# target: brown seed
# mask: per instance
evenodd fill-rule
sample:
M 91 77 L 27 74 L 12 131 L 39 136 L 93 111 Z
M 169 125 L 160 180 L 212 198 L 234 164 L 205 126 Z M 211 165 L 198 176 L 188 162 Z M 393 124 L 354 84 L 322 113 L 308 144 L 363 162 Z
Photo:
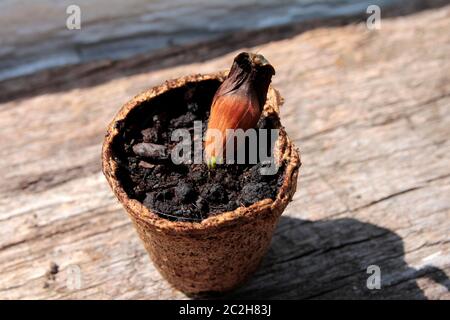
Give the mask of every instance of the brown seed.
M 215 162 L 217 158 L 222 158 L 225 151 L 227 141 L 226 132 L 227 129 L 240 129 L 247 130 L 251 128 L 255 128 L 259 119 L 266 100 L 267 93 L 271 78 L 275 73 L 274 68 L 270 64 L 262 55 L 244 52 L 236 56 L 228 76 L 219 88 L 214 96 L 205 140 L 205 157 L 208 164 Z M 215 134 L 212 132 L 216 130 L 221 133 L 221 141 L 217 145 L 221 146 L 222 150 L 216 150 Z

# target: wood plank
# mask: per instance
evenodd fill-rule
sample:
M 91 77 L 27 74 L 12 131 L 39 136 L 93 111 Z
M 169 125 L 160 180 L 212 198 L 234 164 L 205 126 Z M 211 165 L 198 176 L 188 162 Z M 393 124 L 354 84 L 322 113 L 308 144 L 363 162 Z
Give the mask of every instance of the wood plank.
M 28 3 L 25 7 L 22 3 L 11 1 L 0 2 L 0 36 L 2 43 L 0 50 L 0 81 L 26 75 L 30 75 L 37 71 L 68 65 L 82 64 L 100 60 L 121 60 L 140 54 L 146 55 L 169 48 L 181 47 L 189 43 L 202 43 L 246 30 L 255 30 L 326 18 L 348 16 L 364 13 L 369 5 L 379 5 L 383 11 L 401 6 L 401 0 L 392 0 L 388 2 L 381 0 L 327 0 L 315 5 L 308 0 L 295 0 L 274 3 L 251 0 L 230 1 L 226 0 L 217 0 L 213 2 L 206 0 L 195 0 L 188 3 L 184 0 L 173 0 L 169 2 L 161 0 L 130 0 L 125 2 L 118 0 L 78 0 L 76 4 L 81 11 L 80 30 L 69 30 L 66 26 L 66 9 L 74 3 L 67 1 L 41 0 Z M 443 0 L 428 0 L 431 5 L 439 4 Z M 410 0 L 413 4 L 408 6 L 415 7 L 421 0 Z
M 262 266 L 250 281 L 230 296 L 238 298 L 408 298 L 449 299 L 450 251 L 450 168 L 448 157 L 450 150 L 450 43 L 447 32 L 450 28 L 450 6 L 383 21 L 381 31 L 370 31 L 362 24 L 311 30 L 288 39 L 280 40 L 250 48 L 264 54 L 276 67 L 275 85 L 285 98 L 282 114 L 286 128 L 301 150 L 303 163 L 298 191 L 279 224 L 270 250 Z M 0 106 L 0 173 L 3 179 L 0 189 L 0 271 L 0 298 L 60 299 L 65 298 L 112 298 L 163 299 L 186 298 L 163 280 L 150 262 L 126 215 L 112 194 L 100 171 L 100 146 L 106 126 L 122 103 L 144 89 L 175 77 L 194 72 L 206 73 L 226 68 L 237 51 L 210 60 L 114 78 L 106 82 L 4 102 Z M 381 267 L 382 289 L 371 291 L 366 288 L 366 267 L 374 264 Z M 75 266 L 81 270 L 81 288 L 75 290 L 66 282 Z M 50 272 L 52 263 L 59 265 L 58 272 Z
M 47 22 L 46 28 L 29 28 L 37 24 L 32 19 L 42 20 L 36 12 L 53 12 L 55 17 L 66 14 L 64 3 L 48 8 L 48 3 L 35 4 L 33 17 L 26 23 L 17 23 L 23 19 L 23 9 L 18 11 L 13 2 L 0 7 L 0 11 L 6 16 L 0 15 L 0 35 L 4 45 L 0 50 L 0 102 L 42 94 L 93 86 L 113 79 L 172 67 L 182 64 L 190 64 L 210 60 L 246 47 L 252 47 L 273 41 L 290 38 L 312 29 L 339 26 L 366 21 L 368 17 L 366 11 L 368 4 L 379 5 L 384 18 L 408 15 L 425 9 L 438 8 L 449 4 L 447 0 L 410 0 L 406 3 L 400 0 L 383 1 L 329 0 L 315 5 L 309 1 L 296 0 L 277 5 L 277 10 L 273 11 L 273 4 L 256 2 L 243 6 L 244 0 L 231 3 L 225 0 L 221 4 L 207 5 L 201 0 L 196 4 L 181 7 L 175 2 L 157 4 L 139 0 L 128 10 L 117 10 L 117 3 L 110 6 L 110 10 L 98 12 L 94 6 L 103 7 L 102 2 L 85 1 L 80 3 L 82 10 L 91 12 L 92 16 L 83 16 L 83 32 L 66 30 L 61 33 L 61 19 Z M 171 15 L 180 13 L 172 8 L 198 13 L 192 21 L 189 13 L 182 16 L 189 20 L 174 27 L 173 19 L 158 19 L 156 25 L 141 22 L 163 13 Z M 198 29 L 198 25 L 209 25 L 216 24 L 215 31 Z M 218 9 L 227 10 L 226 14 L 221 16 L 222 22 L 213 13 Z M 255 20 L 241 18 L 244 11 L 246 16 L 252 16 Z M 19 74 L 34 72 L 24 77 Z M 169 20 L 170 28 L 163 26 Z M 124 57 L 135 54 L 130 60 Z M 159 26 L 164 33 L 157 32 Z M 195 6 L 202 7 L 201 13 Z M 302 12 L 298 16 L 292 12 Z M 107 20 L 102 15 L 110 15 Z M 186 27 L 193 23 L 193 28 Z

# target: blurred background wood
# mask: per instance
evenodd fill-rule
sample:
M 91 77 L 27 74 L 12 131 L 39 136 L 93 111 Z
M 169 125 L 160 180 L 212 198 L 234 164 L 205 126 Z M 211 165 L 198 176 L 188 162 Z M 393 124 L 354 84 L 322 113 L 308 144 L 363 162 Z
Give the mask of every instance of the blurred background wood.
M 240 0 L 236 1 L 220 0 L 211 1 L 205 0 L 129 0 L 125 2 L 118 0 L 79 0 L 75 2 L 70 0 L 51 0 L 29 1 L 5 0 L 0 2 L 0 81 L 59 66 L 79 64 L 106 59 L 123 59 L 141 53 L 153 53 L 159 50 L 207 41 L 247 30 L 254 30 L 306 21 L 314 19 L 353 15 L 365 11 L 368 5 L 372 4 L 389 7 L 398 5 L 403 1 L 397 0 L 285 0 L 280 1 L 266 0 Z M 81 10 L 81 31 L 66 29 L 67 8 L 75 3 Z M 406 4 L 414 8 L 418 0 L 410 0 L 414 5 Z M 442 2 L 438 0 L 428 0 L 433 3 Z
M 450 150 L 450 5 L 404 16 L 383 19 L 381 30 L 369 31 L 364 23 L 313 28 L 264 42 L 264 33 L 256 46 L 246 47 L 244 39 L 234 42 L 234 51 L 225 53 L 212 45 L 217 54 L 211 57 L 205 44 L 197 54 L 206 58 L 183 61 L 183 56 L 177 53 L 173 61 L 155 68 L 148 57 L 79 67 L 66 74 L 58 85 L 53 85 L 47 73 L 33 78 L 40 86 L 36 92 L 26 78 L 3 84 L 1 90 L 15 93 L 4 97 L 0 106 L 0 173 L 3 179 L 0 188 L 0 298 L 40 298 L 161 299 L 186 298 L 164 282 L 150 262 L 130 222 L 108 187 L 100 168 L 100 149 L 106 126 L 123 103 L 140 91 L 169 79 L 195 72 L 205 73 L 227 68 L 235 55 L 242 50 L 259 51 L 277 68 L 274 84 L 285 98 L 282 115 L 287 131 L 301 150 L 303 163 L 297 194 L 280 221 L 270 250 L 261 267 L 252 279 L 229 297 L 238 298 L 385 298 L 449 299 L 450 251 L 450 164 L 448 158 Z M 368 265 L 378 265 L 381 269 L 381 290 L 368 290 L 366 285 Z M 80 287 L 73 286 L 73 276 L 80 270 Z M 132 72 L 126 71 L 129 64 L 136 69 Z M 140 72 L 136 60 L 144 65 Z

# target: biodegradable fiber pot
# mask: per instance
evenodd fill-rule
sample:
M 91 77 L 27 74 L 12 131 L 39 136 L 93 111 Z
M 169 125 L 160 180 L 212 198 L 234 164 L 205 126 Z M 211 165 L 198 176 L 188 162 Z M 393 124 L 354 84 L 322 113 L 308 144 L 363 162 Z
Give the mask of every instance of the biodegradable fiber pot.
M 108 129 L 103 146 L 102 157 L 103 171 L 114 193 L 125 208 L 157 269 L 174 287 L 189 295 L 228 291 L 243 282 L 257 267 L 269 246 L 277 221 L 295 192 L 300 162 L 298 151 L 293 145 L 279 121 L 277 126 L 280 131 L 274 154 L 278 163 L 284 162 L 284 177 L 275 199 L 264 199 L 246 207 L 240 207 L 233 211 L 220 213 L 198 222 L 183 222 L 166 220 L 150 210 L 139 201 L 131 198 L 125 191 L 118 173 L 118 165 L 115 160 L 113 144 L 120 131 L 123 124 L 133 109 L 145 106 L 151 107 L 150 101 L 164 94 L 170 94 L 172 90 L 208 81 L 223 81 L 225 72 L 207 75 L 194 75 L 176 79 L 142 93 L 124 105 L 113 120 Z M 282 103 L 282 98 L 274 88 L 270 87 L 268 93 L 262 116 L 269 116 L 278 118 L 279 108 Z

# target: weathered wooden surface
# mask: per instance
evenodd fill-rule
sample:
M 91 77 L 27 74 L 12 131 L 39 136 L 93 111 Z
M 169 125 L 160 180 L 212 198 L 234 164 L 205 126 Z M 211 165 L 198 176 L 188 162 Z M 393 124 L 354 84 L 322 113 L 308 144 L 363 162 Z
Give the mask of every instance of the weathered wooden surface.
M 261 1 L 255 0 L 188 0 L 130 0 L 126 1 L 116 0 L 79 0 L 75 3 L 71 0 L 39 0 L 25 3 L 14 1 L 0 1 L 0 81 L 52 67 L 77 64 L 102 59 L 126 59 L 139 53 L 146 54 L 191 43 L 199 43 L 246 30 L 252 30 L 322 18 L 339 17 L 364 13 L 369 5 L 379 5 L 383 10 L 399 6 L 403 0 L 322 0 L 318 3 L 308 0 Z M 69 30 L 66 26 L 66 9 L 73 4 L 79 5 L 81 13 L 81 30 Z M 416 7 L 419 2 L 431 2 L 433 6 L 443 0 L 408 0 L 408 6 Z
M 286 98 L 282 114 L 287 131 L 301 149 L 303 163 L 297 194 L 281 219 L 270 250 L 260 269 L 250 281 L 229 296 L 236 298 L 408 298 L 449 299 L 450 276 L 450 139 L 450 6 L 393 19 L 383 19 L 381 31 L 368 31 L 364 24 L 335 28 L 321 28 L 253 48 L 264 54 L 276 67 L 275 85 Z M 106 126 L 122 103 L 143 89 L 168 79 L 194 72 L 204 73 L 226 68 L 236 52 L 212 60 L 117 78 L 99 84 L 13 100 L 0 104 L 0 172 L 3 182 L 0 186 L 0 298 L 120 298 L 160 299 L 185 298 L 183 294 L 169 287 L 150 262 L 127 217 L 109 189 L 100 171 L 100 147 Z M 381 269 L 382 290 L 368 291 L 366 267 L 377 264 Z M 81 270 L 81 288 L 73 289 L 73 271 Z M 51 263 L 56 263 L 60 268 L 51 272 Z

